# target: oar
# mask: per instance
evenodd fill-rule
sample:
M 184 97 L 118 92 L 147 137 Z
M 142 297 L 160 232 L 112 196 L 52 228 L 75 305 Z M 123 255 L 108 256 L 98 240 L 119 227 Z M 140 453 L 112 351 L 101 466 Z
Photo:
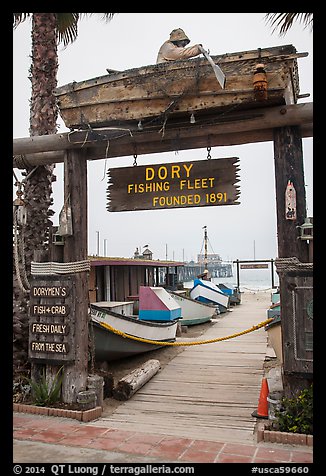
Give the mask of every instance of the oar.
M 199 46 L 199 48 L 201 52 L 211 65 L 215 74 L 216 77 L 222 89 L 226 88 L 225 87 L 226 78 L 223 72 L 220 67 L 216 64 L 214 62 L 206 50 L 201 46 Z

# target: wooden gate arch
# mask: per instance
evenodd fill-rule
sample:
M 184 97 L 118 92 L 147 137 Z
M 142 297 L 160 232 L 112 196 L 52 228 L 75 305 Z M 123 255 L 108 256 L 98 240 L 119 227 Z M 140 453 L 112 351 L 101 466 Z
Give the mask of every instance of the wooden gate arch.
M 298 227 L 304 223 L 306 216 L 306 204 L 304 178 L 302 138 L 312 137 L 313 115 L 313 103 L 287 103 L 280 105 L 266 101 L 265 106 L 228 112 L 228 121 L 211 121 L 203 127 L 200 123 L 190 123 L 187 113 L 187 124 L 182 127 L 172 121 L 165 127 L 163 135 L 160 125 L 142 129 L 135 124 L 127 129 L 119 127 L 103 127 L 97 131 L 81 130 L 51 135 L 13 139 L 13 168 L 22 168 L 55 163 L 64 163 L 64 198 L 70 197 L 74 234 L 66 237 L 63 252 L 63 263 L 85 262 L 88 258 L 87 243 L 87 161 L 135 155 L 135 149 L 138 155 L 182 150 L 221 146 L 226 146 L 268 141 L 273 142 L 274 150 L 277 220 L 278 258 L 297 258 L 302 264 L 309 261 L 307 242 L 298 239 L 299 234 Z M 88 370 L 88 324 L 87 320 L 88 308 L 88 271 L 82 271 L 74 275 L 75 301 L 74 314 L 79 317 L 75 321 L 75 353 L 73 362 L 65 366 L 65 383 L 63 391 L 63 399 L 67 402 L 74 402 L 79 391 L 85 390 Z M 295 219 L 286 219 L 285 191 L 290 179 L 296 191 L 296 202 Z M 296 376 L 289 371 L 284 381 L 290 392 L 298 385 Z M 288 308 L 284 294 L 281 304 L 286 312 Z M 301 378 L 312 377 L 308 372 L 303 372 Z M 280 273 L 281 289 L 284 273 Z M 282 319 L 287 319 L 286 314 L 282 315 Z M 206 111 L 202 110 L 203 118 Z M 283 336 L 286 342 L 287 336 Z

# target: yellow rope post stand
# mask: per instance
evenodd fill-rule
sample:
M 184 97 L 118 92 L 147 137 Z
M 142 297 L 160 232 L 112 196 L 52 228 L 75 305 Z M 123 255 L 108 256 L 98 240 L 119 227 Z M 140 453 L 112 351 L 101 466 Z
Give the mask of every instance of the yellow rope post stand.
M 116 329 L 106 323 L 98 323 L 103 327 L 109 330 L 114 333 L 123 337 L 142 342 L 152 344 L 158 344 L 164 346 L 186 346 L 206 344 L 218 342 L 237 337 L 254 331 L 266 325 L 274 319 L 270 318 L 264 321 L 263 321 L 258 324 L 253 326 L 250 328 L 245 330 L 228 336 L 212 339 L 199 341 L 185 342 L 176 342 L 158 341 L 141 338 L 130 335 Z

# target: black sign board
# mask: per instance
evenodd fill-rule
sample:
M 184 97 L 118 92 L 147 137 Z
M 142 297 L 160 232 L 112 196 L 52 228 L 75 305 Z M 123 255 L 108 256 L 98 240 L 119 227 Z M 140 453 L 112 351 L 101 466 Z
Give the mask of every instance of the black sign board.
M 116 168 L 108 169 L 108 183 L 107 194 L 108 200 L 107 211 L 125 211 L 195 207 L 239 204 L 238 199 L 240 194 L 238 185 L 239 179 L 237 172 L 239 171 L 238 158 L 232 157 L 231 158 L 211 159 L 196 161 Z
M 75 345 L 74 341 L 75 337 L 74 333 L 75 325 L 74 298 L 74 276 L 40 276 L 32 278 L 30 297 L 29 318 L 29 360 L 47 363 L 53 363 L 72 362 L 75 358 Z
M 260 263 L 256 263 L 252 264 L 241 264 L 240 267 L 242 269 L 264 269 L 268 268 L 268 264 Z

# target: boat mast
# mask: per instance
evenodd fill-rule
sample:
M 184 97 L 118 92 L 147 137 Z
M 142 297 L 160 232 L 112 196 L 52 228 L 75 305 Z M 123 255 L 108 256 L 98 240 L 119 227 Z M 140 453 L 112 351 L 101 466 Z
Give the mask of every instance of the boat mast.
M 205 226 L 203 227 L 204 231 L 204 273 L 207 269 L 208 271 L 208 265 L 207 248 L 207 241 L 208 243 L 207 234 L 207 226 Z

